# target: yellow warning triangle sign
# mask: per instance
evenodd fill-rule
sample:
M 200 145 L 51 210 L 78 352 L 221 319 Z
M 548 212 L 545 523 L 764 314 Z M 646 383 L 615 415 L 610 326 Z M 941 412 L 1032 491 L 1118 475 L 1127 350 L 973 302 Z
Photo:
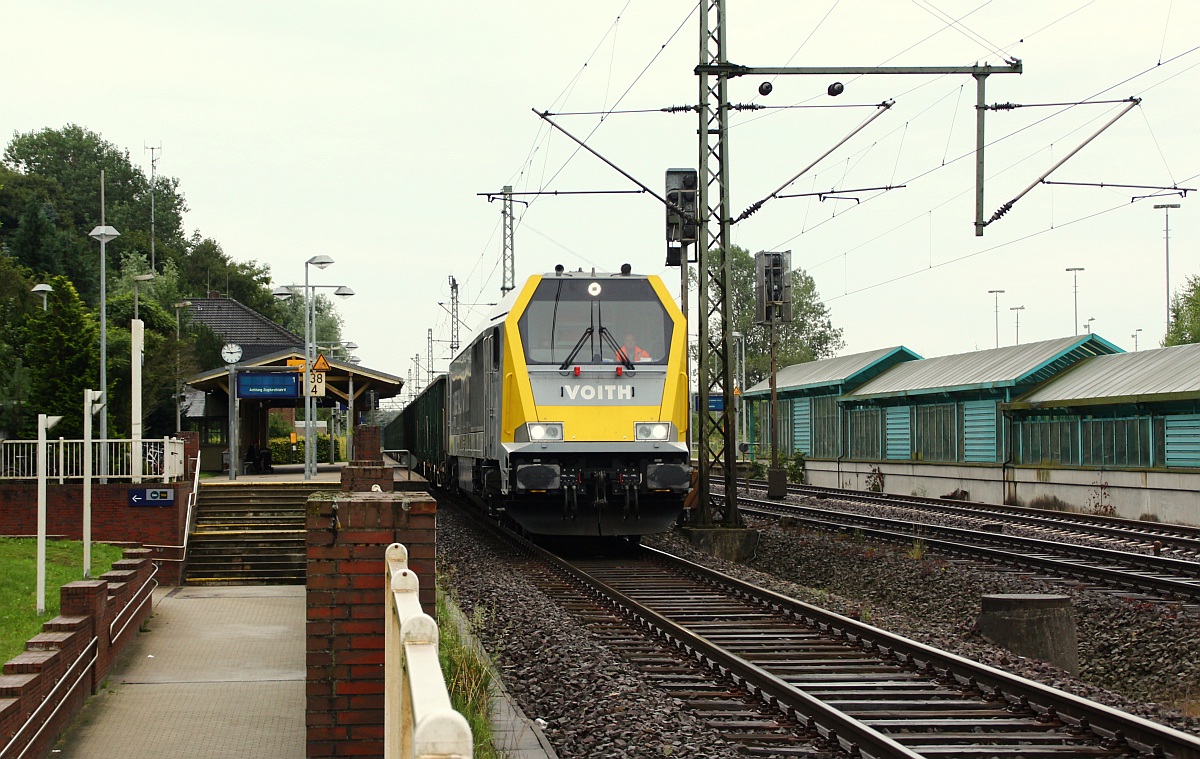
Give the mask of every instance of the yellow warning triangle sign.
M 324 355 L 318 355 L 318 356 L 313 365 L 312 371 L 317 372 L 326 372 L 330 370 L 330 366 Z

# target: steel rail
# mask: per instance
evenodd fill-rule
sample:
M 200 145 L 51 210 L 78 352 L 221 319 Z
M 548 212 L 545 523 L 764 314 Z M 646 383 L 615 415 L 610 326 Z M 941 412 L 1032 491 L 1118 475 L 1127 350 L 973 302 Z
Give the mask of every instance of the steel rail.
M 519 538 L 523 549 L 607 599 L 625 616 L 630 617 L 656 637 L 669 639 L 673 645 L 694 659 L 730 677 L 770 704 L 790 714 L 805 717 L 817 721 L 815 727 L 820 737 L 850 753 L 862 752 L 868 756 L 893 759 L 920 759 L 921 755 L 856 719 L 809 695 L 800 689 L 649 608 L 547 550 Z
M 642 552 L 668 565 L 682 568 L 713 583 L 735 589 L 738 594 L 754 598 L 797 617 L 844 632 L 866 649 L 886 649 L 896 655 L 943 671 L 942 675 L 963 686 L 977 685 L 991 688 L 996 692 L 1027 699 L 1032 707 L 1043 712 L 1052 709 L 1059 717 L 1076 726 L 1085 725 L 1103 737 L 1116 741 L 1127 741 L 1140 751 L 1155 756 L 1166 755 L 1180 759 L 1200 759 L 1200 738 L 1151 721 L 965 658 L 943 651 L 729 576 L 715 570 L 653 548 L 643 547 Z
M 1099 515 L 1091 515 L 1023 507 L 1019 508 L 994 504 L 898 494 L 888 494 L 804 485 L 792 484 L 788 486 L 788 494 L 820 497 L 831 497 L 899 507 L 917 507 L 938 512 L 981 518 L 986 514 L 1001 516 L 1013 522 L 1057 529 L 1071 529 L 1080 533 L 1118 538 L 1135 542 L 1159 540 L 1165 547 L 1200 553 L 1200 528 L 1188 525 L 1166 524 Z M 765 481 L 745 480 L 740 482 L 756 489 L 766 489 Z
M 819 528 L 837 531 L 857 531 L 866 536 L 891 542 L 910 543 L 915 539 L 922 540 L 927 547 L 971 558 L 982 558 L 1002 564 L 1035 567 L 1064 577 L 1083 577 L 1121 588 L 1149 591 L 1171 600 L 1184 599 L 1200 602 L 1200 564 L 1181 560 L 1004 535 L 985 531 L 975 531 L 852 514 L 739 497 L 744 511 L 770 517 L 789 516 Z M 1123 570 L 1081 562 L 1105 561 L 1129 568 Z M 1149 571 L 1170 572 L 1172 577 L 1141 573 Z
M 889 714 L 871 720 L 886 726 L 896 739 L 695 631 L 593 575 L 589 570 L 562 559 L 492 522 L 485 522 L 514 545 L 611 608 L 633 620 L 650 636 L 666 641 L 693 660 L 737 681 L 769 705 L 791 715 L 807 717 L 806 734 L 819 736 L 832 746 L 834 743 L 854 757 L 863 755 L 882 758 L 915 756 L 1134 756 L 1134 752 L 1171 759 L 1200 759 L 1200 738 L 899 636 L 723 574 L 723 573 L 656 549 L 640 547 L 641 556 L 730 599 L 759 607 L 777 628 L 778 623 L 799 625 L 801 631 L 818 632 L 832 642 L 862 651 L 865 659 L 908 674 L 909 682 L 927 682 L 949 697 L 934 720 L 944 722 L 949 728 L 928 731 L 931 716 L 922 710 L 919 696 L 915 709 L 896 718 Z M 636 589 L 649 588 L 648 575 L 625 561 L 600 568 L 616 572 Z M 670 592 L 669 605 L 696 599 L 695 595 L 663 585 L 658 592 Z M 962 699 L 997 705 L 954 713 L 953 704 Z M 736 625 L 737 612 L 709 611 L 704 616 Z M 1031 733 L 1049 738 L 1051 745 L 1026 743 Z M 774 640 L 771 629 L 757 629 L 757 636 Z M 989 717 L 988 713 L 1011 713 L 1011 719 Z M 696 615 L 696 609 L 686 607 L 684 615 Z M 911 680 L 914 670 L 923 679 Z

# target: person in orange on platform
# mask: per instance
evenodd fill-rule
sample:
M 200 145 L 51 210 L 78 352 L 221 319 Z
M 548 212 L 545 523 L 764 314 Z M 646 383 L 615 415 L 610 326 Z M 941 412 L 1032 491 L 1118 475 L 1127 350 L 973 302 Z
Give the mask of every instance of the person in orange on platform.
M 650 354 L 637 346 L 633 334 L 626 334 L 621 347 L 617 350 L 616 355 L 617 360 L 622 361 L 628 360 L 633 363 L 652 360 Z

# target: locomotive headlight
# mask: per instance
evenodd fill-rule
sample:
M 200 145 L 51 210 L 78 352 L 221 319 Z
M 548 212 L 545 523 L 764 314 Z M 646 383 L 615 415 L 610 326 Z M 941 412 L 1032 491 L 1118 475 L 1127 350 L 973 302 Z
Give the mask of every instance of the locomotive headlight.
M 539 422 L 526 425 L 529 441 L 561 441 L 563 438 L 563 424 L 560 422 Z
M 644 422 L 635 424 L 635 440 L 640 441 L 666 441 L 670 433 L 671 426 L 667 423 L 655 422 Z

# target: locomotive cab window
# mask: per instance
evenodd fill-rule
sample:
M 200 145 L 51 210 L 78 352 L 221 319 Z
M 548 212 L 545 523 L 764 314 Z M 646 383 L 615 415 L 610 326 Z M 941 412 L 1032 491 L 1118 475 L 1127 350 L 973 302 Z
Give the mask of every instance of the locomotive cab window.
M 572 278 L 546 278 L 541 281 L 518 324 L 528 365 L 562 364 L 567 361 L 577 364 L 620 363 L 626 361 L 640 365 L 662 365 L 666 363 L 672 335 L 673 322 L 649 281 L 644 279 Z

